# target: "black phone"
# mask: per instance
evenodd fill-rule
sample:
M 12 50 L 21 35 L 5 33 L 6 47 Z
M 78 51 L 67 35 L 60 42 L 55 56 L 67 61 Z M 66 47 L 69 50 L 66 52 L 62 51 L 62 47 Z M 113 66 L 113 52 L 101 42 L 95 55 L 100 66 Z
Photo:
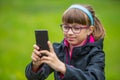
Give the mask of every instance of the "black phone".
M 47 45 L 48 37 L 48 31 L 46 30 L 35 30 L 35 31 L 36 44 L 39 46 L 40 50 L 49 50 L 48 43 Z

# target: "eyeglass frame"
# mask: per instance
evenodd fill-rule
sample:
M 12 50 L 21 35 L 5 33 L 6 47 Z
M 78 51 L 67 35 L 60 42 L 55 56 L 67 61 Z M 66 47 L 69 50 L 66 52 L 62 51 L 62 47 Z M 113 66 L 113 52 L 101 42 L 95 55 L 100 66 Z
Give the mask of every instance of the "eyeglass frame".
M 60 24 L 60 26 L 63 32 L 64 31 L 66 33 L 68 33 L 71 28 L 71 31 L 75 34 L 79 34 L 80 33 L 82 29 L 86 29 L 90 27 L 88 26 L 80 27 L 83 25 L 79 25 L 81 26 L 76 28 L 79 28 L 79 32 L 76 33 L 74 29 L 73 31 L 74 27 L 72 25 L 72 27 L 66 24 Z M 67 25 L 69 29 L 67 31 L 63 30 L 63 28 L 64 26 L 62 25 Z

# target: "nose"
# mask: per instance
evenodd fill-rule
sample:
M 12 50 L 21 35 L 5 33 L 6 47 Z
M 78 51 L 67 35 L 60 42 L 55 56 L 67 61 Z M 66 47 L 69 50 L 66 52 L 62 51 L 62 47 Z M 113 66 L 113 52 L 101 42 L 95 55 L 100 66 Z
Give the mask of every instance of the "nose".
M 72 30 L 73 29 L 69 29 L 68 34 L 74 34 Z

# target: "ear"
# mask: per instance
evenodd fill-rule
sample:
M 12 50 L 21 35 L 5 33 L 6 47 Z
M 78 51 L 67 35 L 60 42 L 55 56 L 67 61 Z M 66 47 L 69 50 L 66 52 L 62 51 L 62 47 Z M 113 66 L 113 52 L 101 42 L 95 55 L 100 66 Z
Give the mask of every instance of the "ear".
M 90 26 L 88 30 L 88 35 L 92 34 L 94 29 L 94 26 Z

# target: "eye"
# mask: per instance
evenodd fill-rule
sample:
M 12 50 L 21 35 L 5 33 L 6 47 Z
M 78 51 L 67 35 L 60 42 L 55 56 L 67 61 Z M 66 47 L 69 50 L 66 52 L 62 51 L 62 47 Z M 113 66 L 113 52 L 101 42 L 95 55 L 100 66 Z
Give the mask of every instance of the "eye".
M 64 29 L 67 29 L 67 31 L 70 27 L 66 25 L 65 24 Z
M 81 28 L 77 27 L 72 28 L 75 30 L 79 30 Z

